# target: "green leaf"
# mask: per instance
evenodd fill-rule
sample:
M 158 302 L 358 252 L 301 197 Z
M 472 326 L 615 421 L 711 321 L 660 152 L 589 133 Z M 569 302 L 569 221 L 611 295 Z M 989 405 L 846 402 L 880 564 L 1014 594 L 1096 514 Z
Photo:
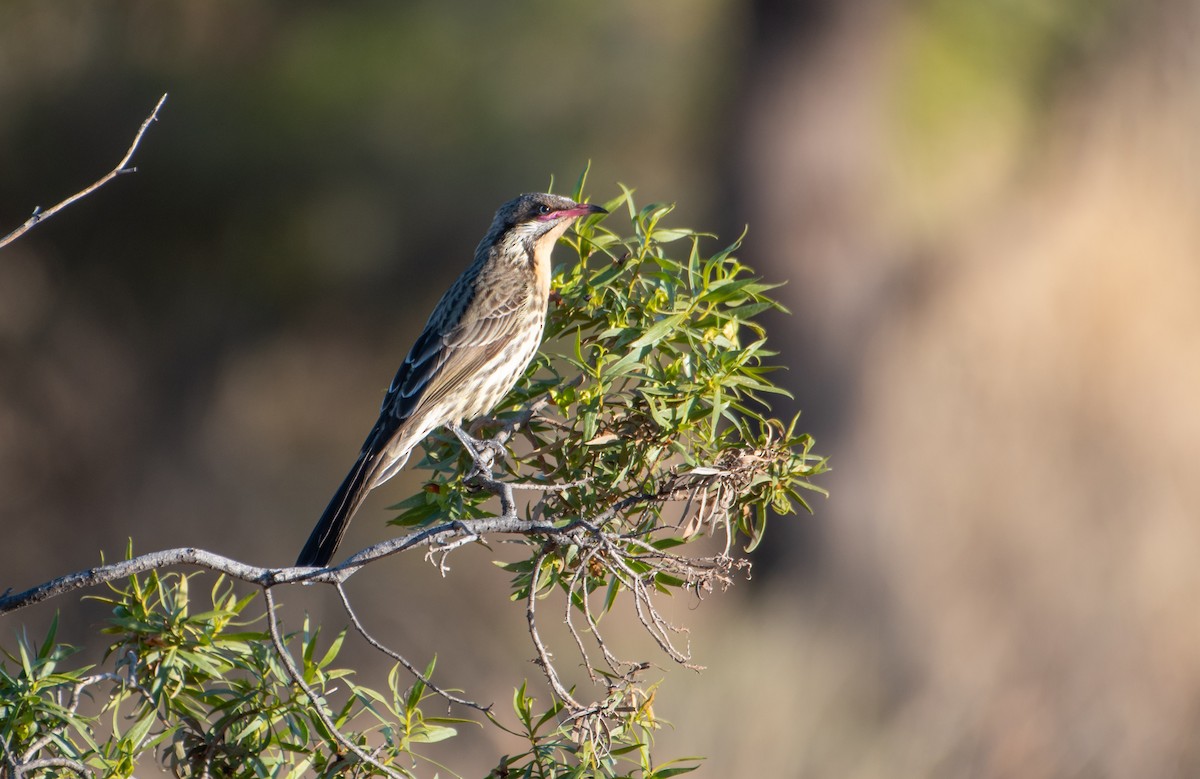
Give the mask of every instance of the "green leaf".
M 342 630 L 335 638 L 326 651 L 321 660 L 317 662 L 317 667 L 323 669 L 329 666 L 338 655 L 346 635 L 346 631 Z
M 657 344 L 678 328 L 681 323 L 686 319 L 688 313 L 684 311 L 667 316 L 649 328 L 629 346 L 630 351 L 644 347 L 653 346 Z
M 665 768 L 661 768 L 648 775 L 645 779 L 666 779 L 669 777 L 690 773 L 700 767 L 697 764 L 690 766 L 681 766 Z M 688 758 L 691 759 L 699 759 L 697 758 Z
M 588 172 L 589 174 L 592 162 L 589 158 L 577 180 L 572 196 L 577 202 L 583 198 L 583 194 L 586 183 Z

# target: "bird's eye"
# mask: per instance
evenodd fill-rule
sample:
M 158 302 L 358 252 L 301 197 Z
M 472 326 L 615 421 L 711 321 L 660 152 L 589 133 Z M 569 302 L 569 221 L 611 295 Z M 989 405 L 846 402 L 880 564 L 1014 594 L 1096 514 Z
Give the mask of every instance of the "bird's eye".
M 548 205 L 544 204 L 540 204 L 537 208 L 537 213 L 540 215 L 546 215 L 550 213 L 551 209 Z

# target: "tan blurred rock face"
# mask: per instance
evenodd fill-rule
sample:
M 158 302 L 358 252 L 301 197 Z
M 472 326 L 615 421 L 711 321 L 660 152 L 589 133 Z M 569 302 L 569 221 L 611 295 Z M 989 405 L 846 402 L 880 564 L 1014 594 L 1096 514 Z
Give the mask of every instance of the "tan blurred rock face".
M 841 761 L 862 776 L 1194 775 L 1199 770 L 1200 682 L 1200 373 L 1200 96 L 1200 57 L 1195 52 L 1195 12 L 1179 3 L 1170 18 L 1145 20 L 1054 101 L 1040 132 L 1030 133 L 1002 178 L 960 218 L 915 226 L 904 219 L 903 186 L 887 186 L 886 115 L 871 133 L 857 123 L 886 97 L 888 52 L 902 19 L 885 14 L 844 24 L 793 80 L 759 90 L 749 132 L 746 190 L 773 219 L 755 223 L 751 263 L 792 280 L 785 294 L 810 342 L 804 347 L 852 376 L 843 428 L 818 448 L 834 457 L 833 497 L 818 510 L 841 570 L 831 588 L 864 578 L 875 583 L 890 638 L 908 659 L 896 706 L 865 739 L 892 758 Z M 831 70 L 845 76 L 834 95 L 821 91 Z

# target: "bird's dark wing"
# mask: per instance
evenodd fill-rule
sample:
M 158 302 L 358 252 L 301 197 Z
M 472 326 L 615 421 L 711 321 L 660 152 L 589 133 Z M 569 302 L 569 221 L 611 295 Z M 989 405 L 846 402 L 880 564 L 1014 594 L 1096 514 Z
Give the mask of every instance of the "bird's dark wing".
M 381 407 L 381 412 L 399 421 L 407 419 L 412 415 L 425 389 L 441 369 L 444 362 L 442 351 L 443 336 L 431 321 L 421 333 L 399 368 L 390 385 Z
M 458 305 L 453 305 L 452 290 L 440 303 L 399 369 L 384 400 L 382 410 L 401 422 L 435 405 L 451 391 L 461 391 L 463 383 L 485 367 L 498 353 L 519 337 L 530 292 L 526 287 L 506 289 L 480 289 L 469 299 Z

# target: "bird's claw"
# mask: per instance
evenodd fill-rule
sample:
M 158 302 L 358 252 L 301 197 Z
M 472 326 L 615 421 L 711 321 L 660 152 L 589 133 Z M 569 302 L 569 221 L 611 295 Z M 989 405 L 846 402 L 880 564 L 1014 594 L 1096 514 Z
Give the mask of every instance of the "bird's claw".
M 504 446 L 495 440 L 489 439 L 476 439 L 466 432 L 461 426 L 455 425 L 449 427 L 460 441 L 473 460 L 473 474 L 478 473 L 486 477 L 490 477 L 492 473 L 492 467 L 497 457 L 503 457 L 506 453 Z

